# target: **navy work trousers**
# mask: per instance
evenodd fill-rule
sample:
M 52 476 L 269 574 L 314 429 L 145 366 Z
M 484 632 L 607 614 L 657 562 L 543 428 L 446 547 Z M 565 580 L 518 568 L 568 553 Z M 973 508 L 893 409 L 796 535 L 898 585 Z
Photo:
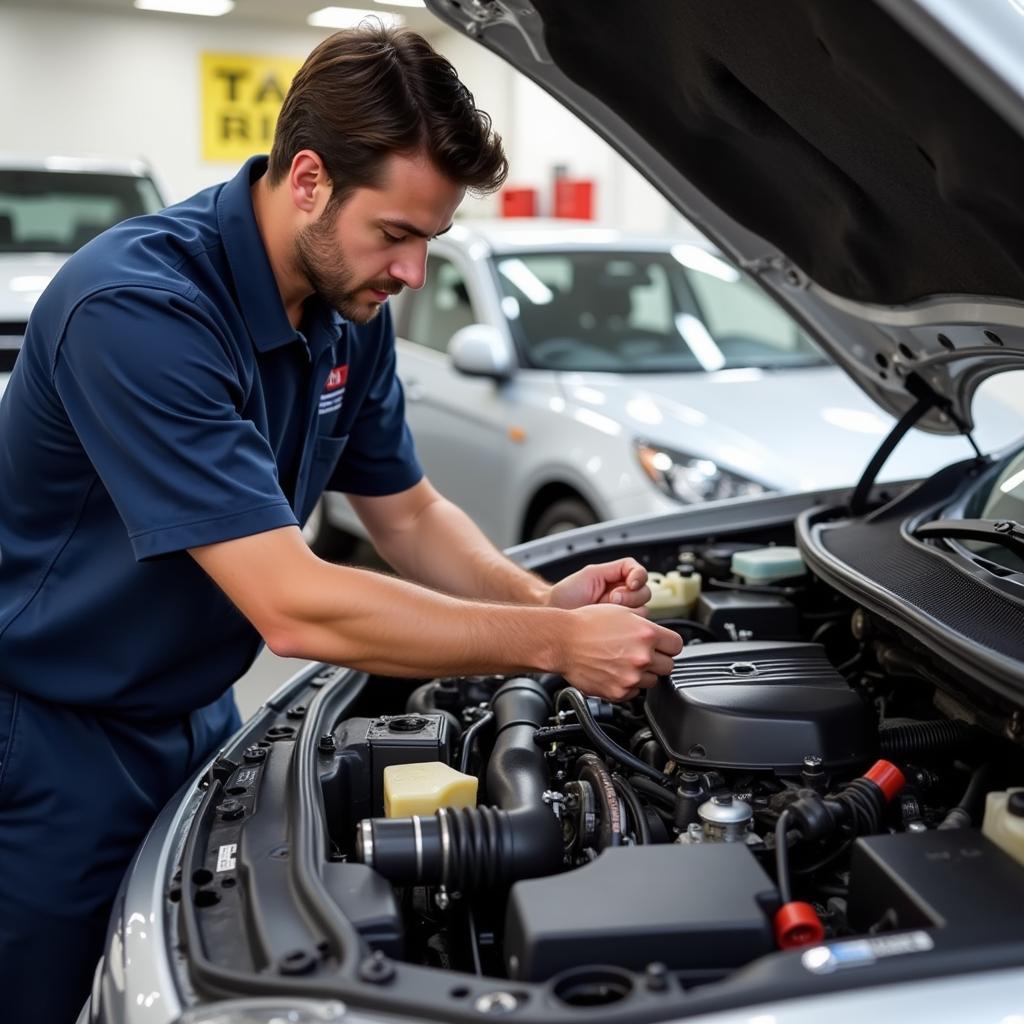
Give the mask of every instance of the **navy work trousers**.
M 0 685 L 0 1019 L 6 1024 L 74 1024 L 89 993 L 96 961 L 101 954 L 111 906 L 124 871 L 160 809 L 195 769 L 239 727 L 238 713 L 231 693 L 187 718 L 162 723 L 129 721 L 102 712 L 42 702 Z

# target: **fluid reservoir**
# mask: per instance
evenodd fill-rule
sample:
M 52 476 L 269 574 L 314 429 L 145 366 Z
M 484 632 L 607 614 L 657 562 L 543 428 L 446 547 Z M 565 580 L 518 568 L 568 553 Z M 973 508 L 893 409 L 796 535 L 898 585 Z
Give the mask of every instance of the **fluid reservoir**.
M 691 570 L 673 570 L 665 574 L 652 572 L 648 574 L 648 582 L 652 595 L 647 605 L 652 618 L 689 617 L 701 591 L 701 575 Z
M 982 831 L 985 836 L 998 845 L 1020 863 L 1024 864 L 1024 788 L 1012 788 L 1006 791 L 989 792 L 987 796 Z
M 731 572 L 748 584 L 755 585 L 771 584 L 779 580 L 801 576 L 807 571 L 801 555 L 797 548 L 788 546 L 774 546 L 738 552 L 733 557 L 731 563 Z
M 728 794 L 714 796 L 698 808 L 698 816 L 703 826 L 706 841 L 741 842 L 745 840 L 752 820 L 752 809 L 749 804 Z
M 386 766 L 383 775 L 384 801 L 385 815 L 390 818 L 402 818 L 415 815 L 430 816 L 442 807 L 462 808 L 476 805 L 478 778 L 458 772 L 444 762 L 432 761 Z

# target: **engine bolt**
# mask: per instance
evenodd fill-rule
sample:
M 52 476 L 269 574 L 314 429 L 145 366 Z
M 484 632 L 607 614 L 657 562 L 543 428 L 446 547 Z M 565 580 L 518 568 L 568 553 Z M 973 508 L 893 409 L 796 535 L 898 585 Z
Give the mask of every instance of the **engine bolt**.
M 249 763 L 259 763 L 266 759 L 268 750 L 264 747 L 253 745 L 246 748 L 243 754 L 243 759 Z
M 364 981 L 375 984 L 384 984 L 392 980 L 396 974 L 394 964 L 379 950 L 362 960 L 358 969 L 359 977 Z
M 510 1013 L 516 1010 L 519 1005 L 519 999 L 512 993 L 501 991 L 484 994 L 476 1000 L 475 1007 L 478 1013 L 495 1016 Z
M 660 962 L 653 962 L 648 964 L 645 970 L 646 986 L 651 991 L 660 992 L 665 991 L 668 987 L 668 973 L 666 965 Z
M 321 736 L 318 742 L 318 749 L 321 753 L 328 754 L 334 753 L 336 749 L 336 742 L 333 734 L 328 733 Z

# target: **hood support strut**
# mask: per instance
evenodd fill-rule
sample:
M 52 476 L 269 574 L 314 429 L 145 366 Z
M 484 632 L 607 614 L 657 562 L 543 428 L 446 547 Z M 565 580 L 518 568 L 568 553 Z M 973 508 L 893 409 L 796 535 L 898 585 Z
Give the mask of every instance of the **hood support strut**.
M 983 457 L 970 432 L 952 410 L 950 402 L 933 390 L 918 373 L 910 373 L 905 380 L 906 388 L 917 400 L 913 406 L 903 414 L 879 447 L 865 469 L 853 492 L 850 502 L 850 513 L 857 517 L 867 511 L 869 494 L 883 465 L 909 430 L 933 407 L 941 409 L 957 423 L 979 458 Z

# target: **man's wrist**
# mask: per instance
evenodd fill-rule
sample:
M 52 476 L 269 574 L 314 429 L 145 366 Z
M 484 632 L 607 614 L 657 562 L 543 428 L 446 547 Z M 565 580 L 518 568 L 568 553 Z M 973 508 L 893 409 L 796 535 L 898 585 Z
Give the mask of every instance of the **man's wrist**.
M 571 612 L 561 609 L 552 608 L 546 610 L 543 619 L 543 625 L 538 629 L 531 642 L 533 654 L 530 660 L 534 662 L 533 669 L 544 673 L 563 672 L 568 662 L 567 652 L 571 621 Z

